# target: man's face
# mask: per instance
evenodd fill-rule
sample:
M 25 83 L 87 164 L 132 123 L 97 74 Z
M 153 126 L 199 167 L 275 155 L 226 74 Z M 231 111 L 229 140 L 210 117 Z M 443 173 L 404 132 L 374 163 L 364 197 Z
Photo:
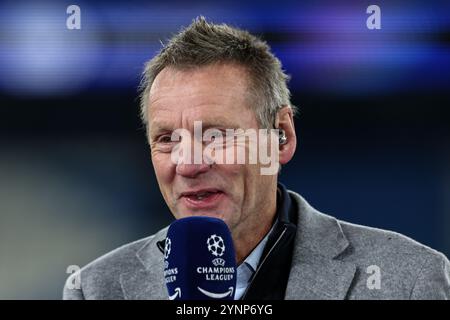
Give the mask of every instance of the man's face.
M 171 160 L 171 153 L 176 143 L 171 141 L 171 133 L 177 129 L 186 129 L 194 136 L 194 121 L 201 121 L 203 129 L 217 129 L 224 133 L 226 129 L 259 129 L 255 113 L 250 107 L 248 91 L 248 77 L 246 71 L 241 67 L 229 64 L 222 64 L 186 70 L 176 70 L 172 68 L 166 68 L 158 74 L 151 88 L 148 108 L 149 137 L 152 159 L 159 186 L 165 200 L 176 219 L 191 216 L 208 216 L 221 218 L 225 221 L 233 233 L 247 232 L 259 224 L 264 223 L 275 210 L 276 176 L 261 175 L 259 164 L 219 164 L 186 164 L 181 161 L 177 164 Z

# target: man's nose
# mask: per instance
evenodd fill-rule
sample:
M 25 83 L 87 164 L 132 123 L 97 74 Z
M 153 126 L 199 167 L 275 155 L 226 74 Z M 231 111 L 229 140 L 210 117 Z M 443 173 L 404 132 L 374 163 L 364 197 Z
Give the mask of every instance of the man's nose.
M 211 166 L 208 162 L 212 163 L 209 158 L 205 158 L 203 152 L 203 145 L 200 136 L 193 139 L 190 137 L 186 137 L 180 142 L 178 146 L 180 149 L 174 153 L 178 156 L 176 159 L 176 173 L 184 177 L 190 178 L 194 178 L 201 174 L 206 172 L 210 170 Z
M 205 163 L 199 164 L 187 164 L 181 163 L 176 165 L 176 173 L 182 176 L 189 178 L 194 178 L 201 174 L 206 172 L 209 171 L 209 170 L 211 166 Z

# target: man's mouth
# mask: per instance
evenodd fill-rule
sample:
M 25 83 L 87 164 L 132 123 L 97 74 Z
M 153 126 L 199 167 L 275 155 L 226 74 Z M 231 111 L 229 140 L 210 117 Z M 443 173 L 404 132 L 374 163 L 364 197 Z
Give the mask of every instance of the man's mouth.
M 222 197 L 224 193 L 220 190 L 216 189 L 204 189 L 198 190 L 193 191 L 183 192 L 180 197 L 183 201 L 186 206 L 193 209 L 202 209 L 215 206 Z
M 202 200 L 211 196 L 217 193 L 218 192 L 203 192 L 199 193 L 185 196 L 192 200 Z

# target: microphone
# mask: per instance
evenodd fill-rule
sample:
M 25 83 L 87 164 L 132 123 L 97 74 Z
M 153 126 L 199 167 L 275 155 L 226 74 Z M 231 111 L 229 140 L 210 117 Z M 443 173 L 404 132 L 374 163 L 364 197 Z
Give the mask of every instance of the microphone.
M 235 252 L 230 232 L 227 226 L 221 219 L 208 217 L 193 216 L 177 220 L 170 225 L 165 242 L 164 255 L 164 276 L 170 300 L 233 300 L 236 286 L 236 267 Z

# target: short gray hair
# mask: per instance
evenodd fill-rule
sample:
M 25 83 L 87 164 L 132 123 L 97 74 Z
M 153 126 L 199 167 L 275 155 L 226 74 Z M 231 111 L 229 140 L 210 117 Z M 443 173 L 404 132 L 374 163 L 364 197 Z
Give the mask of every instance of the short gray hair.
M 157 55 L 147 62 L 144 69 L 140 86 L 140 98 L 141 118 L 148 130 L 147 107 L 150 89 L 157 75 L 166 67 L 173 67 L 177 69 L 185 69 L 211 65 L 217 63 L 232 63 L 245 67 L 250 77 L 250 88 L 253 98 L 253 107 L 261 128 L 273 128 L 277 112 L 282 106 L 290 106 L 295 113 L 296 109 L 290 102 L 290 92 L 287 86 L 290 77 L 283 71 L 281 63 L 272 53 L 268 44 L 264 41 L 252 35 L 248 32 L 223 24 L 214 24 L 207 21 L 201 16 L 194 19 L 192 23 L 170 39 Z

